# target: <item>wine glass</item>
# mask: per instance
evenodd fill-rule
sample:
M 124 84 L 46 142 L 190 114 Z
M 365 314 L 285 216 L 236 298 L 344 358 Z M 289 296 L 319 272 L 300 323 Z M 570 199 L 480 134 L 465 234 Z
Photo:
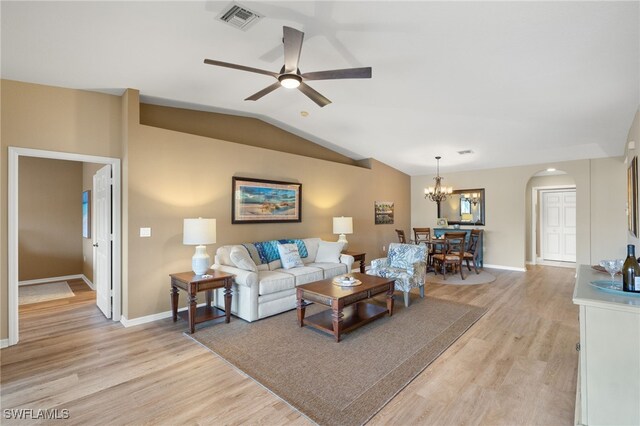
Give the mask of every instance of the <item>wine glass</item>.
M 615 282 L 615 274 L 621 271 L 624 261 L 621 259 L 616 259 L 612 260 L 601 260 L 600 264 L 611 276 L 612 282 Z

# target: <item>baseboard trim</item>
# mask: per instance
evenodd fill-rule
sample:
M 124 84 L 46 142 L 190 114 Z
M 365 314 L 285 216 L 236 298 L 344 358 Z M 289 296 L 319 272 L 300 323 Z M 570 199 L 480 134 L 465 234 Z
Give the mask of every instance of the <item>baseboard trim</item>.
M 96 289 L 93 283 L 83 274 L 82 273 L 81 277 L 86 284 L 93 290 L 95 291 Z
M 76 274 L 74 275 L 70 275 L 46 278 L 30 280 L 20 281 L 18 282 L 18 286 L 27 285 L 39 284 L 56 281 L 63 281 L 73 279 L 81 279 L 86 280 L 83 274 Z
M 526 268 L 511 267 L 511 266 L 498 265 L 484 264 L 483 267 L 487 268 L 505 270 L 521 272 L 526 272 Z
M 172 311 L 166 311 L 159 313 L 141 317 L 136 318 L 129 320 L 123 314 L 120 321 L 125 328 L 144 324 L 172 317 Z M 178 312 L 186 311 L 189 307 L 178 308 Z M 198 307 L 205 306 L 207 303 L 201 303 L 196 306 Z
M 5 348 L 9 346 L 9 340 L 7 339 L 0 339 L 0 349 L 3 348 Z

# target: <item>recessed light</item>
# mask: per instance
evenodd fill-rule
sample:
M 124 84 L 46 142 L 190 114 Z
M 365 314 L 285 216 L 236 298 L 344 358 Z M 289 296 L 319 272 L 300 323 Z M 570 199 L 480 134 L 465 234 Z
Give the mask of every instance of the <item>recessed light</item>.
M 473 154 L 473 150 L 469 149 L 465 150 L 457 151 L 458 154 L 463 155 L 469 154 Z
M 301 111 L 300 114 L 302 117 L 306 117 L 310 114 L 306 111 Z
M 554 172 L 557 170 L 554 168 L 547 168 L 546 171 L 549 172 Z

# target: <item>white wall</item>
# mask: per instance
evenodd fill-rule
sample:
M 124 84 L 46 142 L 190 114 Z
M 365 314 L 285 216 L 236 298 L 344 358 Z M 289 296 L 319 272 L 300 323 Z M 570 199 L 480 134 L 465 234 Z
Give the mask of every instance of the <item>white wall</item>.
M 625 188 L 623 159 L 608 159 L 582 160 L 565 162 L 443 174 L 447 184 L 457 189 L 476 188 L 485 188 L 485 208 L 486 212 L 484 248 L 484 265 L 519 269 L 524 270 L 526 257 L 526 237 L 527 231 L 526 212 L 527 184 L 533 175 L 550 167 L 567 172 L 575 180 L 577 200 L 577 263 L 589 264 L 602 257 L 603 251 L 615 251 L 618 246 L 624 249 L 626 220 L 621 209 L 615 206 L 624 206 L 624 195 L 619 188 Z M 411 193 L 412 227 L 426 226 L 434 227 L 436 218 L 436 203 L 424 199 L 423 188 L 431 184 L 433 175 L 412 176 Z M 616 188 L 603 191 L 601 187 Z M 601 231 L 593 232 L 596 228 Z

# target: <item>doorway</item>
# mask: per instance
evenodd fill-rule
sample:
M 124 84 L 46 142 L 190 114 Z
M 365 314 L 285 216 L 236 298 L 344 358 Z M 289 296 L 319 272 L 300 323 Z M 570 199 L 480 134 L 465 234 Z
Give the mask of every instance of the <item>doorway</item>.
M 9 147 L 8 167 L 8 315 L 9 336 L 8 345 L 15 345 L 19 339 L 18 290 L 18 227 L 19 223 L 18 198 L 19 176 L 18 170 L 19 158 L 23 156 L 94 163 L 108 165 L 112 173 L 112 184 L 111 223 L 112 227 L 111 274 L 112 297 L 111 301 L 112 319 L 120 322 L 121 312 L 121 193 L 120 159 L 115 158 L 21 148 Z

